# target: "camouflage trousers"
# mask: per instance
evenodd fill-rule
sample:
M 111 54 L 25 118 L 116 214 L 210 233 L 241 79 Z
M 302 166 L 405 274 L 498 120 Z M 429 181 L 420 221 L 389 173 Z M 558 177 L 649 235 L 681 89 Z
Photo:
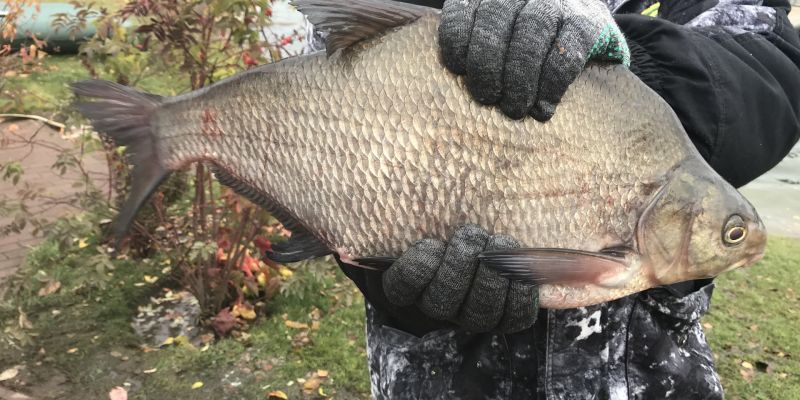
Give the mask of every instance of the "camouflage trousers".
M 530 329 L 514 334 L 472 333 L 448 329 L 433 331 L 420 338 L 386 325 L 385 314 L 367 304 L 367 345 L 372 394 L 375 399 L 711 399 L 723 399 L 723 393 L 699 319 L 708 309 L 713 283 L 687 294 L 676 294 L 666 289 L 654 289 L 611 302 L 589 307 L 566 310 L 542 310 L 536 324 Z

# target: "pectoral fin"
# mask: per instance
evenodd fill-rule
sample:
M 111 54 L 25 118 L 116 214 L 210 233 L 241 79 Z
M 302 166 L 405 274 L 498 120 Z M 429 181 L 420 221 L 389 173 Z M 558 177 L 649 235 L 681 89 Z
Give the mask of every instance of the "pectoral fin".
M 604 253 L 565 249 L 533 248 L 521 248 L 504 250 L 483 252 L 479 257 L 483 264 L 497 271 L 500 275 L 510 279 L 539 285 L 546 284 L 577 286 L 588 284 L 593 284 L 608 287 L 612 287 L 624 284 L 630 274 L 630 262 L 624 258 Z

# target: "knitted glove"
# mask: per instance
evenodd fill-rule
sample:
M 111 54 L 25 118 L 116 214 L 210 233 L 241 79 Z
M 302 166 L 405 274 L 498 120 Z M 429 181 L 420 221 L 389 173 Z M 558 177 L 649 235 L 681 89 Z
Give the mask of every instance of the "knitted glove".
M 399 307 L 414 305 L 431 318 L 453 322 L 463 329 L 475 332 L 495 331 L 510 333 L 528 328 L 535 322 L 538 310 L 538 291 L 537 286 L 510 281 L 500 276 L 493 270 L 478 263 L 477 256 L 483 251 L 520 247 L 514 239 L 503 235 L 490 235 L 483 229 L 475 225 L 467 225 L 457 229 L 447 243 L 436 240 L 422 240 L 416 243 L 399 258 L 383 275 L 383 289 L 389 302 Z
M 443 5 L 439 39 L 444 64 L 455 74 L 466 74 L 466 85 L 475 99 L 484 104 L 499 104 L 504 113 L 513 118 L 521 118 L 528 114 L 541 121 L 550 120 L 558 102 L 589 60 L 594 59 L 630 64 L 630 56 L 626 41 L 603 1 L 597 0 L 446 0 Z

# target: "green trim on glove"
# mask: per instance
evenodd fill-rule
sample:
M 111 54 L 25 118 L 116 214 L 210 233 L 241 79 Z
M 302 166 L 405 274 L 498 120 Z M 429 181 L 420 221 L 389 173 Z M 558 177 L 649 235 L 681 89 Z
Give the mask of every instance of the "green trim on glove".
M 603 27 L 597 39 L 587 56 L 587 59 L 598 59 L 619 62 L 626 66 L 630 67 L 630 51 L 624 36 L 616 24 L 609 23 Z

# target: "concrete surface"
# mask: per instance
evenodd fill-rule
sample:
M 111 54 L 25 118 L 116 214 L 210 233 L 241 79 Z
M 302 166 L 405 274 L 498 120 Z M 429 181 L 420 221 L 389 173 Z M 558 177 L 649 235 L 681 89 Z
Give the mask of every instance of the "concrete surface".
M 29 183 L 32 189 L 43 189 L 42 194 L 54 198 L 60 198 L 73 194 L 76 190 L 73 186 L 79 179 L 78 173 L 68 173 L 62 176 L 51 168 L 60 153 L 56 150 L 41 146 L 31 147 L 21 142 L 34 138 L 45 142 L 50 146 L 72 146 L 55 131 L 37 121 L 25 120 L 18 120 L 9 122 L 0 122 L 0 162 L 20 161 L 25 173 L 18 187 L 9 182 L 0 180 L 0 199 L 18 200 L 23 181 Z M 38 243 L 41 239 L 33 236 L 29 228 L 21 233 L 0 237 L 0 293 L 2 293 L 2 283 L 6 278 L 14 273 L 23 261 L 30 247 Z M 65 205 L 55 205 L 42 198 L 28 203 L 29 209 L 39 217 L 53 219 L 75 211 L 72 207 Z M 104 160 L 98 157 L 87 157 L 86 165 L 87 169 L 99 185 L 106 187 L 106 166 Z M 4 226 L 12 220 L 7 217 L 0 217 L 0 226 Z

